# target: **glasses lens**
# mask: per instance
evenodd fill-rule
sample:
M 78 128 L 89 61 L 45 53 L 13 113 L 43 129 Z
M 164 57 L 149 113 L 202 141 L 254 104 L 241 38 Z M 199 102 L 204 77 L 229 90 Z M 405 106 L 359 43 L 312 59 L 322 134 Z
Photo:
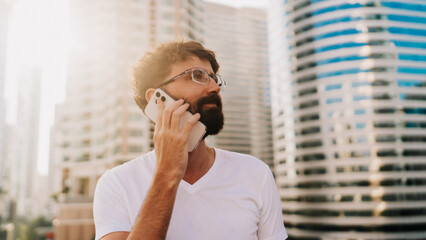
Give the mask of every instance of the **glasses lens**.
M 216 82 L 214 83 L 220 84 L 220 80 L 218 79 L 218 75 L 214 74 L 211 74 L 210 77 Z
M 210 80 L 211 77 L 215 83 L 219 85 L 222 90 L 224 88 L 226 84 L 218 74 L 210 74 L 206 71 L 204 69 L 196 68 L 192 68 L 191 71 L 192 80 L 198 83 L 203 84 L 208 84 Z
M 204 84 L 208 82 L 209 80 L 209 78 L 208 73 L 201 69 L 195 69 L 197 68 L 193 69 L 192 70 L 192 79 L 197 82 L 200 83 Z

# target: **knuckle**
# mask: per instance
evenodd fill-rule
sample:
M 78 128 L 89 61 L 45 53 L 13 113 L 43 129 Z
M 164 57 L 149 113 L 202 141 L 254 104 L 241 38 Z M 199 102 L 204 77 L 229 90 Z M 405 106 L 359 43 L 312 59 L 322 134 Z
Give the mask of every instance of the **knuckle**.
M 179 117 L 183 114 L 182 113 L 181 111 L 177 111 L 173 112 L 172 116 L 173 114 L 173 117 Z
M 195 124 L 197 121 L 197 119 L 195 118 L 191 118 L 187 121 L 192 125 Z
M 179 115 L 179 112 L 178 111 L 174 111 L 172 114 L 173 118 L 174 117 Z
M 180 142 L 178 143 L 182 143 L 180 144 L 186 143 L 186 139 L 187 140 L 185 136 L 183 135 L 181 135 L 176 139 Z
M 164 114 L 170 114 L 171 113 L 171 109 L 169 108 L 167 108 L 163 110 Z

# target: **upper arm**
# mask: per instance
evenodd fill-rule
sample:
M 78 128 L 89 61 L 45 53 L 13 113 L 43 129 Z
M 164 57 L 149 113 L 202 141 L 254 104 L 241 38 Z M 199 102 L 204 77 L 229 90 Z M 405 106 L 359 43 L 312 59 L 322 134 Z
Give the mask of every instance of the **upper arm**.
M 111 233 L 110 233 L 102 237 L 101 240 L 123 240 L 127 239 L 127 238 L 129 234 L 129 232 L 113 232 Z

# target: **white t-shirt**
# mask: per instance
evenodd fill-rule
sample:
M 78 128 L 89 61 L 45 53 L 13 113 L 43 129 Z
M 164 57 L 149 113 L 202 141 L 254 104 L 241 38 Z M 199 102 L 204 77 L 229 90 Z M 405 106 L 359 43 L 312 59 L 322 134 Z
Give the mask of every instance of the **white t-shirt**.
M 214 164 L 204 176 L 192 185 L 182 180 L 179 185 L 166 240 L 257 240 L 282 240 L 288 237 L 283 222 L 281 204 L 274 179 L 268 166 L 258 159 L 251 156 L 215 149 L 216 155 Z M 109 233 L 119 231 L 131 231 L 144 200 L 149 190 L 155 169 L 156 156 L 154 150 L 138 158 L 107 171 L 99 180 L 96 188 L 94 200 L 94 216 L 97 240 Z

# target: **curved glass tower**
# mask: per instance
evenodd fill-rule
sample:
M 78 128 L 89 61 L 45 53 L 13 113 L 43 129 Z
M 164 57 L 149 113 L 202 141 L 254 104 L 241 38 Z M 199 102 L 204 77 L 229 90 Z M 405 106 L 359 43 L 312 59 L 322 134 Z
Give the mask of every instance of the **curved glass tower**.
M 283 204 L 284 219 L 289 235 L 295 239 L 309 238 L 344 239 L 426 239 L 426 2 L 418 0 L 360 0 L 356 1 L 292 0 L 285 1 L 271 0 L 269 16 L 270 57 L 272 90 L 272 108 L 274 135 L 274 157 L 277 179 Z

